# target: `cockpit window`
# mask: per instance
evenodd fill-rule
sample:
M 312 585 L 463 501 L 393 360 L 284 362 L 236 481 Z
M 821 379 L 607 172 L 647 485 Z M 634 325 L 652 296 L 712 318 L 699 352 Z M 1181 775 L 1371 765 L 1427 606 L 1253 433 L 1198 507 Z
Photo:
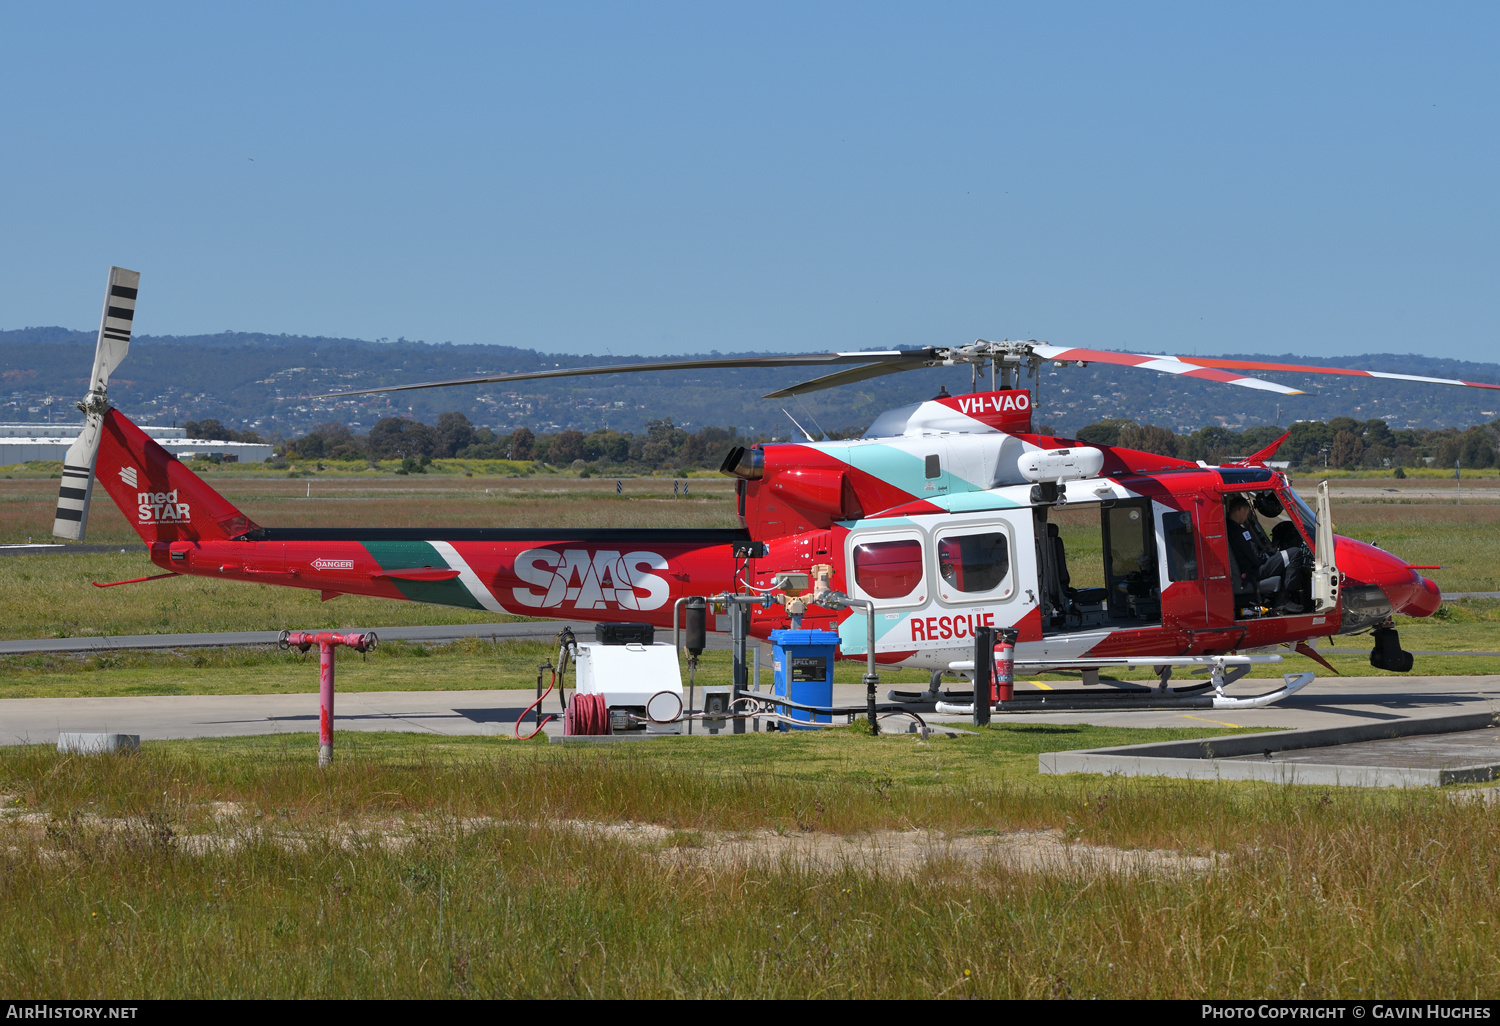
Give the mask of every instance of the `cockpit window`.
M 1193 581 L 1198 579 L 1198 568 L 1191 512 L 1167 512 L 1162 514 L 1162 523 L 1168 566 L 1168 580 L 1173 581 Z
M 1292 488 L 1288 487 L 1279 492 L 1287 511 L 1294 520 L 1298 521 L 1305 539 L 1311 544 L 1315 542 L 1316 538 L 1317 522 L 1316 515 L 1313 511 Z M 1288 504 L 1287 499 L 1292 500 Z

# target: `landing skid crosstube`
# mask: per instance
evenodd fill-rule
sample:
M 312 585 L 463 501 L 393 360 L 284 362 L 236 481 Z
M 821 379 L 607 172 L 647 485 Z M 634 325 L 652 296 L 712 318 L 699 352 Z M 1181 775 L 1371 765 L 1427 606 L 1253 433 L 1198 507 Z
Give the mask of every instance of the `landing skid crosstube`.
M 1282 662 L 1279 654 L 1250 655 L 1114 657 L 1070 661 L 1064 666 L 1052 660 L 1015 660 L 1015 669 L 1039 672 L 1065 668 L 1095 674 L 1102 669 L 1151 668 L 1161 677 L 1158 687 L 1123 686 L 1104 689 L 1070 688 L 1018 695 L 1008 700 L 991 702 L 991 711 L 1004 713 L 1106 710 L 1113 711 L 1195 708 L 1206 709 L 1246 709 L 1270 706 L 1301 690 L 1315 679 L 1314 673 L 1284 674 L 1282 686 L 1261 694 L 1240 697 L 1225 695 L 1225 689 L 1249 673 L 1253 666 Z M 926 692 L 890 691 L 887 700 L 912 704 L 930 704 L 940 714 L 974 715 L 974 698 L 937 692 L 935 687 Z M 1186 687 L 1172 688 L 1168 683 L 1173 669 L 1181 667 L 1205 668 L 1210 680 Z M 950 662 L 950 671 L 972 673 L 976 665 L 972 659 Z

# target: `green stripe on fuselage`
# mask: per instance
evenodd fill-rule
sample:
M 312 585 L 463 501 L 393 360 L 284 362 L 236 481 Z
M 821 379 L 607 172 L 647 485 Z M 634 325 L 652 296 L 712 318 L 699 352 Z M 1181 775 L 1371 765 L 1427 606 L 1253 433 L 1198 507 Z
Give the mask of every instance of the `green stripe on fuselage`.
M 385 571 L 428 568 L 441 569 L 450 568 L 449 564 L 432 545 L 424 541 L 366 541 L 361 543 Z M 484 609 L 459 579 L 440 581 L 414 581 L 391 578 L 390 580 L 408 601 L 441 604 L 476 609 Z

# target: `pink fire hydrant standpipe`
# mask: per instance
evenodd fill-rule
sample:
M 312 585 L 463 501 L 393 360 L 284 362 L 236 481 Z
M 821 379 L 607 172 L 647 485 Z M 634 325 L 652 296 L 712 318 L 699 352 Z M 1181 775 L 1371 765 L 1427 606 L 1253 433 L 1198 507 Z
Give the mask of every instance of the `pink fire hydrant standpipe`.
M 319 767 L 328 767 L 332 759 L 335 679 L 335 647 L 344 645 L 363 653 L 374 649 L 379 641 L 374 632 L 342 634 L 327 632 L 304 632 L 282 631 L 278 643 L 283 650 L 296 647 L 305 654 L 313 644 L 320 648 L 320 678 Z

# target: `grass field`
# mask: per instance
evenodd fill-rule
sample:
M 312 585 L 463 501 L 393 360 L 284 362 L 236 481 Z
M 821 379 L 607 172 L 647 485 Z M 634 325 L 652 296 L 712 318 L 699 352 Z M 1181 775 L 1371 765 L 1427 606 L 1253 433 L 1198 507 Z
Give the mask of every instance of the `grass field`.
M 44 654 L 0 657 L 0 698 L 213 694 L 284 694 L 318 691 L 318 651 L 303 654 L 258 646 L 184 650 L 133 650 L 76 656 Z M 440 645 L 385 642 L 364 657 L 345 650 L 338 659 L 337 684 L 339 691 L 414 691 L 534 688 L 540 664 L 557 661 L 557 647 L 542 642 L 471 639 Z M 703 656 L 695 678 L 700 685 L 730 685 L 732 661 L 727 651 L 710 651 Z M 883 670 L 883 685 L 927 685 L 926 672 Z M 836 665 L 835 678 L 838 683 L 858 684 L 865 664 L 849 660 Z M 763 667 L 764 686 L 771 686 L 769 663 Z M 685 685 L 689 675 L 684 659 L 682 672 Z M 566 684 L 570 689 L 575 681 L 570 671 Z
M 509 741 L 362 735 L 341 746 L 334 769 L 317 773 L 302 746 L 283 738 L 153 743 L 133 757 L 67 758 L 40 747 L 0 750 L 0 991 L 24 997 L 988 997 L 1491 998 L 1497 991 L 1495 925 L 1500 919 L 1500 821 L 1489 804 L 1446 792 L 1389 792 L 1182 781 L 1038 776 L 1036 752 L 1167 737 L 1169 733 L 1035 725 L 949 740 L 859 736 L 856 732 L 680 741 L 584 750 Z
M 452 607 L 349 596 L 322 603 L 318 591 L 186 576 L 108 589 L 95 588 L 91 582 L 129 579 L 161 572 L 139 547 L 123 553 L 17 556 L 0 559 L 0 638 L 25 638 L 247 630 L 361 628 L 398 625 L 497 622 L 515 618 Z
M 403 477 L 370 475 L 310 479 L 252 476 L 208 477 L 208 482 L 256 522 L 268 526 L 510 527 L 515 526 L 585 527 L 739 527 L 732 505 L 733 482 L 719 477 L 691 480 L 689 497 L 674 498 L 672 479 L 641 478 L 622 481 L 623 493 L 617 496 L 615 479 L 583 479 L 561 476 L 517 479 L 427 475 Z M 31 479 L 0 480 L 0 543 L 50 542 L 58 485 L 57 480 Z M 89 543 L 140 545 L 140 538 L 113 502 L 101 492 L 91 506 L 87 537 Z
M 284 694 L 317 692 L 317 655 L 254 647 L 181 650 L 140 650 L 86 654 L 44 654 L 0 656 L 0 699 L 202 694 Z M 472 638 L 446 645 L 386 642 L 364 658 L 347 651 L 339 656 L 338 685 L 339 691 L 411 691 L 534 688 L 539 664 L 556 659 L 556 649 L 547 643 Z M 1424 627 L 1403 634 L 1403 644 L 1493 645 L 1500 604 L 1487 602 L 1483 620 L 1442 635 L 1442 628 Z M 1418 656 L 1416 671 L 1426 675 L 1500 674 L 1500 658 L 1462 656 Z M 696 677 L 699 685 L 729 685 L 731 678 L 730 653 L 712 650 L 703 656 Z M 1274 679 L 1282 674 L 1312 670 L 1326 677 L 1328 672 L 1306 658 L 1288 652 L 1282 663 L 1256 667 L 1251 679 Z M 1343 674 L 1354 676 L 1401 676 L 1372 668 L 1364 655 L 1329 655 L 1328 660 Z M 921 690 L 929 678 L 923 671 L 882 668 L 882 686 Z M 856 660 L 837 663 L 834 678 L 840 684 L 859 684 L 864 664 Z M 1148 670 L 1115 674 L 1117 679 L 1154 680 Z M 1034 679 L 1050 682 L 1078 679 L 1049 673 Z M 1345 646 L 1360 647 L 1364 639 L 1343 639 Z M 765 687 L 771 680 L 768 663 L 763 668 Z

